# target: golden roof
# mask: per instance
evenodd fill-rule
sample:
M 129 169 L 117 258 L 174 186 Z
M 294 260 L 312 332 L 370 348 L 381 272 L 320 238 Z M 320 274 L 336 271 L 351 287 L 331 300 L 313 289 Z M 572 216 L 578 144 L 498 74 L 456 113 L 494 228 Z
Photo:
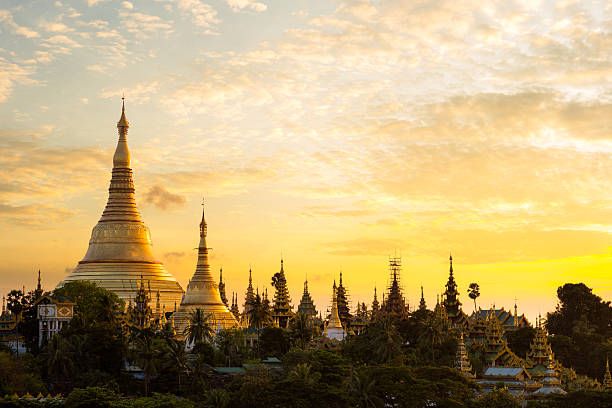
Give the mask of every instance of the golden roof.
M 150 283 L 151 290 L 160 292 L 160 303 L 172 307 L 173 302 L 181 300 L 184 292 L 177 281 L 153 255 L 150 231 L 142 220 L 135 201 L 135 192 L 127 140 L 128 123 L 123 103 L 121 117 L 117 125 L 119 134 L 119 138 L 113 158 L 113 167 L 107 204 L 97 225 L 93 228 L 87 252 L 74 270 L 58 286 L 62 286 L 67 282 L 79 280 L 87 280 L 114 292 L 125 301 L 135 296 L 138 289 L 137 283 L 141 276 Z
M 198 247 L 198 259 L 195 272 L 188 285 L 187 290 L 174 319 L 178 330 L 178 334 L 182 335 L 189 322 L 190 314 L 197 309 L 201 309 L 204 314 L 209 316 L 210 322 L 213 326 L 213 329 L 221 328 L 225 329 L 235 327 L 238 323 L 236 319 L 221 299 L 218 285 L 212 275 L 210 268 L 208 257 L 208 253 L 209 249 L 206 244 L 207 226 L 203 208 L 202 219 L 200 225 L 200 241 Z

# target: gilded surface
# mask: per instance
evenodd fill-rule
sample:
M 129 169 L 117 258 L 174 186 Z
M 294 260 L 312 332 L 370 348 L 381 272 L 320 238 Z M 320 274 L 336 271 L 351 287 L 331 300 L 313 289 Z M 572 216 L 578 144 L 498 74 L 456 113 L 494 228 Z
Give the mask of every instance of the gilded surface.
M 184 291 L 176 280 L 153 255 L 150 232 L 142 220 L 135 201 L 135 192 L 130 163 L 130 155 L 127 143 L 127 132 L 129 127 L 123 107 L 120 120 L 117 125 L 119 133 L 119 138 L 113 159 L 113 167 L 107 204 L 98 223 L 93 229 L 88 249 L 84 257 L 66 279 L 57 286 L 61 286 L 66 282 L 78 280 L 88 280 L 114 292 L 126 302 L 135 297 L 138 287 L 137 282 L 141 277 L 149 283 L 151 291 L 160 291 L 160 304 L 171 310 L 175 303 L 181 302 Z

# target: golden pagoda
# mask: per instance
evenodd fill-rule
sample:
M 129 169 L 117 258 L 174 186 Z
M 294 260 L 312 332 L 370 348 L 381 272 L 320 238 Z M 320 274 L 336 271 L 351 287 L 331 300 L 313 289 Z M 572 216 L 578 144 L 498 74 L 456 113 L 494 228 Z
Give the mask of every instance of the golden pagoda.
M 142 220 L 135 202 L 135 193 L 127 139 L 129 124 L 126 118 L 123 102 L 121 116 L 117 125 L 119 137 L 113 160 L 112 176 L 110 181 L 108 201 L 100 219 L 92 231 L 88 249 L 84 257 L 77 266 L 57 287 L 62 287 L 65 283 L 80 280 L 87 280 L 113 292 L 125 301 L 135 297 L 138 290 L 138 282 L 141 276 L 149 283 L 152 291 L 159 291 L 161 304 L 170 308 L 175 301 L 180 301 L 184 292 L 178 282 L 153 255 L 150 231 Z
M 332 306 L 330 316 L 328 321 L 324 329 L 324 336 L 330 339 L 335 340 L 341 341 L 346 337 L 346 333 L 344 329 L 338 313 L 337 292 L 336 286 L 334 281 L 332 301 Z
M 200 225 L 200 240 L 198 248 L 198 259 L 195 272 L 188 285 L 186 293 L 178 309 L 175 314 L 174 319 L 179 337 L 183 335 L 185 329 L 188 325 L 191 313 L 197 309 L 201 309 L 204 315 L 208 317 L 208 322 L 215 330 L 219 328 L 228 329 L 237 326 L 238 322 L 234 316 L 223 302 L 220 294 L 218 285 L 212 275 L 208 259 L 208 253 L 209 249 L 206 244 L 207 228 L 203 208 L 202 219 Z

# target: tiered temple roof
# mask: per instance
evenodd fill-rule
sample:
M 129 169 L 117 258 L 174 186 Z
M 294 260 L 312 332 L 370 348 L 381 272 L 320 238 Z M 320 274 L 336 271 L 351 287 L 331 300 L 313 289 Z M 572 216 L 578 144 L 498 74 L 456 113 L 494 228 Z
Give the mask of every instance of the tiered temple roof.
M 304 289 L 302 297 L 300 303 L 298 307 L 298 313 L 301 313 L 305 315 L 309 318 L 315 318 L 317 315 L 316 309 L 308 289 L 308 282 L 309 281 L 305 280 L 304 285 Z
M 461 332 L 460 341 L 459 340 L 456 356 L 456 364 L 455 368 L 468 377 L 472 378 L 475 376 L 472 372 L 472 367 L 467 354 L 465 345 L 463 332 Z
M 459 294 L 453 274 L 453 260 L 452 255 L 449 258 L 450 265 L 449 270 L 449 276 L 444 294 L 443 304 L 445 308 L 449 321 L 453 325 L 464 324 L 465 316 L 461 309 L 461 303 L 458 298 Z
M 394 318 L 402 319 L 408 317 L 408 308 L 401 289 L 400 282 L 401 260 L 402 259 L 394 257 L 389 260 L 390 277 L 391 277 L 387 295 L 383 303 L 382 310 L 384 314 Z
M 336 291 L 337 295 L 338 308 L 338 312 L 340 319 L 345 327 L 349 327 L 352 317 L 350 310 L 348 296 L 348 290 L 343 286 L 342 272 L 340 272 L 339 284 Z
M 275 288 L 274 304 L 273 308 L 272 317 L 275 325 L 283 328 L 287 328 L 289 324 L 289 321 L 293 314 L 290 302 L 290 298 L 284 271 L 284 262 L 282 258 L 280 271 L 273 276 L 273 285 Z
M 255 295 L 252 283 L 252 270 L 253 269 L 249 268 L 249 282 L 245 295 L 245 299 L 243 307 L 243 313 L 248 314 L 252 308 L 255 300 Z
M 227 306 L 225 307 L 229 307 L 228 302 L 226 295 L 225 288 L 225 284 L 223 281 L 223 272 L 221 267 L 220 269 L 219 276 L 219 284 L 218 284 L 220 295 L 222 302 Z

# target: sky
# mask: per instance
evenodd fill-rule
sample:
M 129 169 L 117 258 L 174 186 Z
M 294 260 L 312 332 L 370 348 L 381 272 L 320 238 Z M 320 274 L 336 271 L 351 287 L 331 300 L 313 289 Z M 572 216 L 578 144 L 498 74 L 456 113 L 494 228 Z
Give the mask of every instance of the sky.
M 306 276 L 317 309 L 330 306 L 332 284 L 341 271 L 352 302 L 371 303 L 374 285 L 380 296 L 388 282 L 388 257 L 401 255 L 403 292 L 411 305 L 417 306 L 422 283 L 427 304 L 432 308 L 448 277 L 448 257 L 451 252 L 464 311 L 475 308 L 466 291 L 471 281 L 480 284 L 479 307 L 518 307 L 530 320 L 556 307 L 556 288 L 566 282 L 583 282 L 605 299 L 612 299 L 612 3 L 605 1 L 537 1 L 187 0 L 129 1 L 106 0 L 44 1 L 3 0 L 0 15 L 0 291 L 33 286 L 40 267 L 45 288 L 52 289 L 84 256 L 92 229 L 105 206 L 123 92 L 125 96 L 137 202 L 152 235 L 155 254 L 185 288 L 195 269 L 201 202 L 205 198 L 212 270 L 223 268 L 228 294 L 238 292 L 242 303 L 251 266 L 255 286 L 271 289 L 270 278 L 279 268 L 282 253 L 293 305 L 297 308 Z

